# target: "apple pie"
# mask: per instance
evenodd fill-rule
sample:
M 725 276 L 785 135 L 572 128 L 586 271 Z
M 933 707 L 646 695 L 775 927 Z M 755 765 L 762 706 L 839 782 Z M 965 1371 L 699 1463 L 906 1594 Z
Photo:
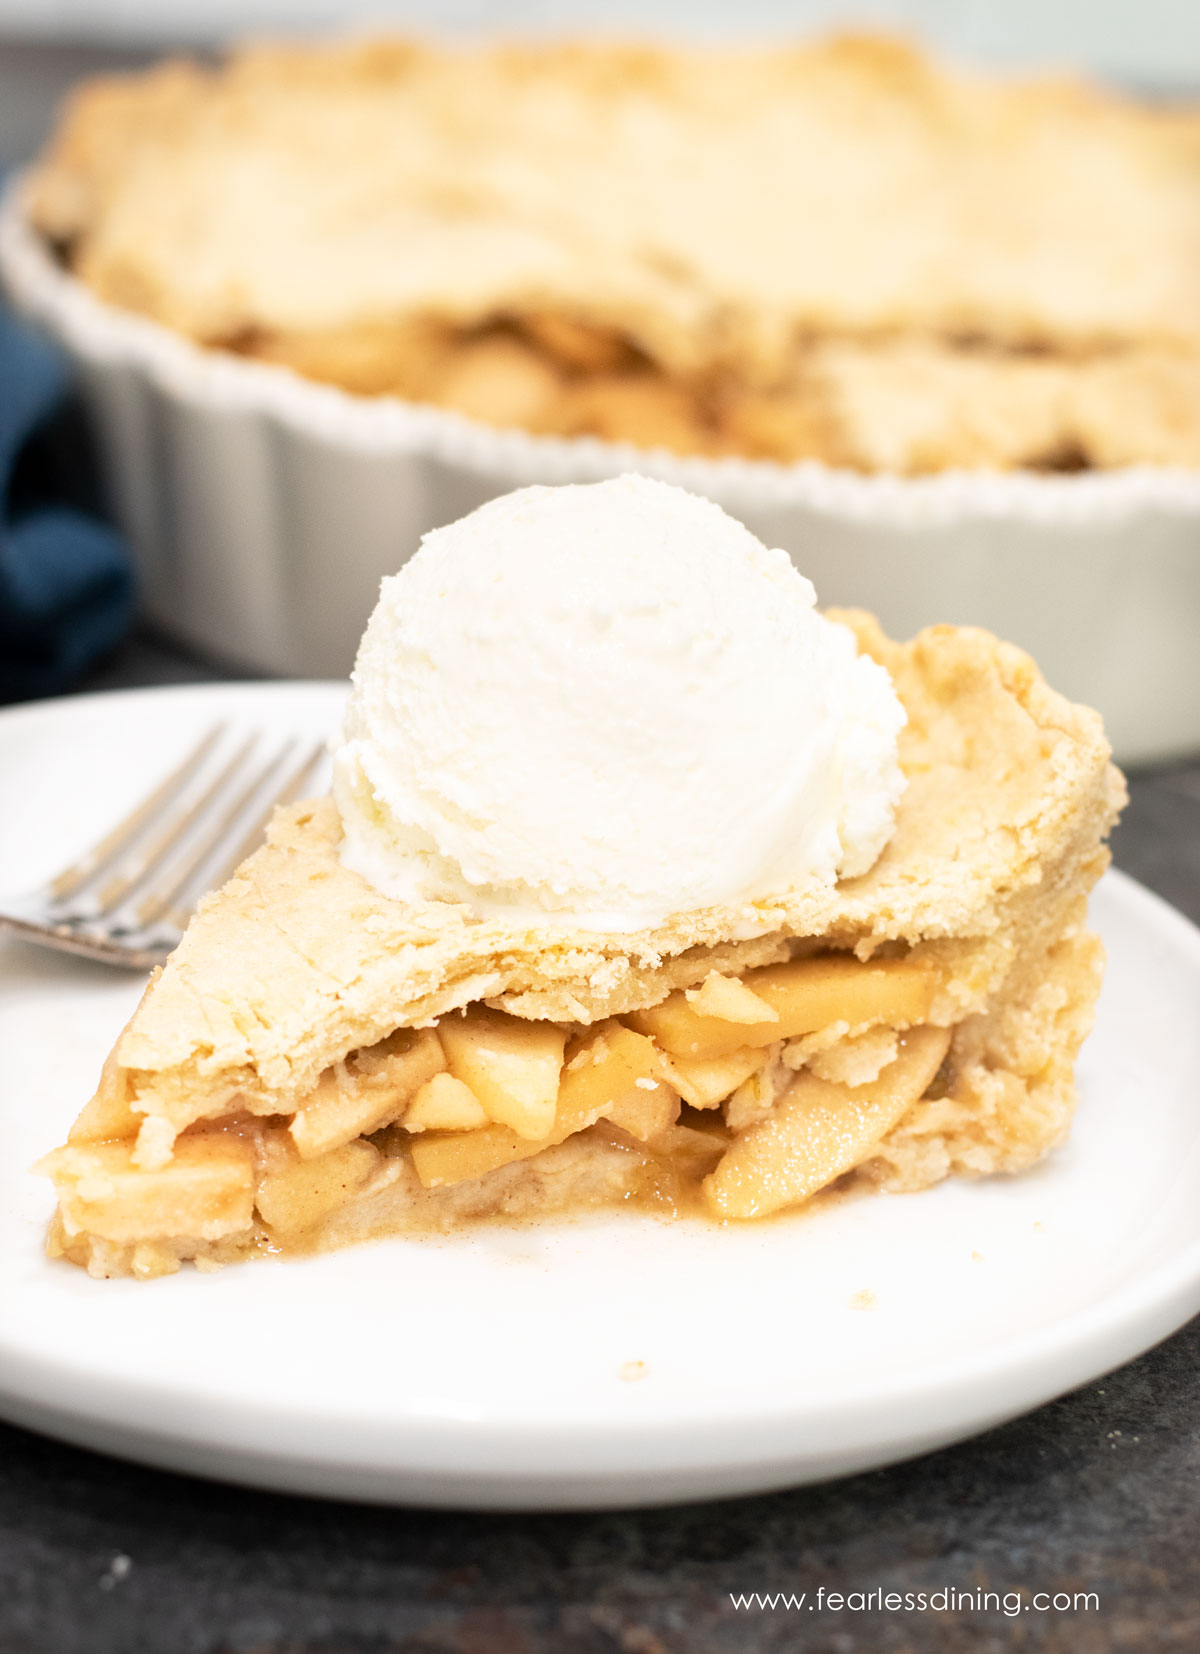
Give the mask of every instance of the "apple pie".
M 1200 467 L 1200 112 L 1183 106 L 1151 106 L 1064 79 L 998 80 L 940 66 L 896 40 L 850 36 L 787 49 L 534 44 L 465 50 L 389 42 L 245 49 L 218 68 L 176 61 L 139 76 L 90 82 L 73 96 L 27 196 L 35 225 L 98 296 L 210 345 L 353 391 L 439 405 L 491 424 L 562 436 L 587 435 L 687 454 L 801 461 L 912 474 L 956 467 L 1079 469 L 1146 464 Z
M 1124 797 L 1097 715 L 1052 693 L 1023 653 L 978 631 L 938 626 L 899 646 L 863 614 L 844 614 L 862 649 L 886 665 L 909 717 L 899 747 L 907 784 L 888 846 L 867 874 L 730 907 L 702 909 L 640 934 L 593 933 L 480 917 L 457 903 L 390 901 L 339 861 L 340 820 L 330 798 L 279 812 L 267 842 L 196 914 L 178 950 L 151 982 L 68 1139 L 41 1163 L 59 1194 L 48 1249 L 100 1275 L 162 1276 L 190 1260 L 203 1269 L 256 1255 L 337 1247 L 374 1236 L 630 1203 L 734 1223 L 797 1207 L 831 1186 L 916 1190 L 948 1176 L 1021 1172 L 1063 1140 L 1074 1108 L 1073 1062 L 1091 1023 L 1102 971 L 1102 945 L 1085 927 L 1086 896 L 1108 861 L 1104 840 Z

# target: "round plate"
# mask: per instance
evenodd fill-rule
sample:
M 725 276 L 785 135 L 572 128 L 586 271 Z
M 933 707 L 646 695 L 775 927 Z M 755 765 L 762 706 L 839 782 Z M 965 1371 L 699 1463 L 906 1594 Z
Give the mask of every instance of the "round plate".
M 186 1471 L 308 1493 L 467 1507 L 589 1507 L 738 1494 L 870 1468 L 956 1440 L 1038 1404 L 1136 1355 L 1200 1309 L 1200 1110 L 1200 932 L 1131 881 L 1110 873 L 1092 905 L 1111 958 L 1097 1028 L 1080 1061 L 1081 1103 L 1072 1139 L 1044 1165 L 1019 1178 L 947 1183 L 916 1196 L 870 1195 L 781 1220 L 733 1229 L 627 1213 L 419 1240 L 397 1239 L 318 1258 L 181 1274 L 151 1283 L 94 1280 L 40 1251 L 52 1193 L 25 1168 L 63 1136 L 142 987 L 132 976 L 12 941 L 0 943 L 0 1408 L 11 1420 L 93 1447 Z M 0 887 L 29 888 L 99 835 L 217 714 L 272 728 L 334 729 L 343 692 L 339 685 L 251 685 L 154 690 L 49 703 L 0 714 Z

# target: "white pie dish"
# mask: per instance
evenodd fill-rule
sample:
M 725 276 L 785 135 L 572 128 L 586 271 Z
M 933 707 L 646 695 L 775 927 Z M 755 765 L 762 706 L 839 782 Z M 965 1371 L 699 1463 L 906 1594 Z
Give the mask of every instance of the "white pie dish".
M 980 624 L 1028 649 L 1056 690 L 1102 710 L 1119 762 L 1168 759 L 1200 747 L 1200 472 L 1145 468 L 1065 476 L 956 472 L 920 479 L 861 475 L 820 465 L 687 458 L 584 438 L 566 440 L 493 429 L 447 411 L 386 398 L 355 397 L 280 368 L 197 346 L 159 325 L 106 305 L 62 269 L 26 219 L 19 176 L 0 199 L 0 277 L 17 309 L 65 348 L 78 369 L 116 513 L 137 554 L 146 613 L 177 638 L 223 661 L 271 674 L 340 676 L 347 672 L 383 575 L 396 571 L 426 531 L 462 515 L 493 495 L 527 483 L 589 481 L 636 469 L 714 497 L 764 540 L 788 549 L 827 605 L 861 605 L 877 613 L 890 635 L 903 639 L 930 623 Z
M 1081 1107 L 1070 1142 L 1030 1175 L 971 1184 L 958 1180 L 914 1196 L 870 1196 L 802 1216 L 734 1229 L 626 1214 L 418 1241 L 399 1239 L 311 1260 L 245 1263 L 213 1276 L 187 1272 L 155 1282 L 96 1281 L 40 1251 L 54 1194 L 24 1169 L 65 1131 L 142 986 L 138 979 L 8 941 L 0 949 L 0 1415 L 66 1439 L 160 1465 L 270 1487 L 355 1498 L 472 1507 L 565 1508 L 659 1502 L 749 1492 L 860 1470 L 929 1450 L 1011 1417 L 1131 1358 L 1200 1310 L 1200 1119 L 1193 1104 L 1200 1057 L 1200 932 L 1135 884 L 1110 874 L 1092 904 L 1111 957 L 1098 1025 L 1080 1060 Z M 0 809 L 0 863 L 4 886 L 29 886 L 74 855 L 167 767 L 191 736 L 224 715 L 253 726 L 320 733 L 337 723 L 344 686 L 265 684 L 140 691 L 47 703 L 0 713 L 0 776 L 22 808 Z

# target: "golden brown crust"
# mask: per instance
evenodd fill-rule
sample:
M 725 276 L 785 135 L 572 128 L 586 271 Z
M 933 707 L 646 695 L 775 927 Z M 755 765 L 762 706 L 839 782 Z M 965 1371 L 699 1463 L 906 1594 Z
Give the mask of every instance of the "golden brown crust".
M 421 1023 L 481 998 L 525 1017 L 585 1023 L 661 1000 L 674 988 L 701 982 L 714 965 L 737 971 L 781 958 L 796 937 L 869 954 L 889 942 L 922 946 L 952 968 L 953 983 L 938 1019 L 947 1024 L 976 1009 L 1010 965 L 1014 946 L 1058 934 L 1065 905 L 1095 880 L 1105 860 L 1100 844 L 1124 796 L 1097 715 L 1063 700 L 1046 686 L 1027 656 L 979 631 L 934 627 L 907 645 L 888 643 L 869 616 L 848 614 L 863 647 L 887 664 L 910 717 L 900 748 L 908 782 L 890 845 L 868 875 L 838 885 L 796 889 L 772 901 L 681 916 L 663 929 L 628 936 L 571 933 L 483 920 L 452 904 L 403 905 L 380 896 L 338 861 L 339 823 L 331 800 L 289 808 L 277 815 L 268 844 L 204 904 L 118 1042 L 90 1115 L 127 1122 L 130 1111 L 165 1118 L 175 1130 L 236 1105 L 260 1114 L 292 1111 L 329 1065 L 401 1027 Z
M 96 82 L 75 95 L 31 185 L 33 218 L 99 295 L 190 335 L 360 392 L 439 402 L 491 423 L 567 435 L 584 432 L 687 452 L 804 459 L 913 473 L 955 466 L 1068 468 L 1146 463 L 1200 466 L 1200 113 L 1147 107 L 1069 81 L 992 81 L 939 67 L 897 41 L 850 36 L 787 51 L 548 45 L 458 51 L 399 43 L 244 50 L 220 70 L 171 63 L 142 76 Z

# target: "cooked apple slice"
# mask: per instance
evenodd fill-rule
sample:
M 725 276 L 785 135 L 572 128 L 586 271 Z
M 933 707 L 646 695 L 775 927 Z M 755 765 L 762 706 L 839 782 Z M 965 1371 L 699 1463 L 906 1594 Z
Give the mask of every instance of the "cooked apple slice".
M 279 1155 L 276 1164 L 261 1181 L 254 1201 L 263 1220 L 278 1238 L 292 1242 L 361 1193 L 384 1162 L 373 1144 L 360 1140 L 347 1143 L 311 1160 Z
M 876 1145 L 927 1089 L 944 1057 L 950 1041 L 950 1030 L 920 1026 L 900 1035 L 898 1056 L 870 1083 L 855 1088 L 825 1081 L 806 1071 L 797 1075 L 768 1118 L 738 1136 L 704 1185 L 705 1196 L 714 1215 L 727 1219 L 753 1219 L 801 1202 L 870 1156 Z
M 435 1030 L 401 1030 L 324 1073 L 314 1091 L 295 1115 L 289 1130 L 297 1148 L 306 1160 L 329 1152 L 361 1136 L 366 1136 L 399 1117 L 418 1090 L 433 1076 L 446 1069 L 446 1060 Z
M 771 1005 L 738 978 L 711 971 L 699 988 L 685 990 L 685 999 L 697 1013 L 705 1017 L 743 1023 L 755 1023 L 778 1020 L 778 1016 Z
M 660 1070 L 664 1079 L 677 1090 L 686 1102 L 696 1109 L 717 1108 L 719 1104 L 765 1065 L 769 1054 L 766 1047 L 746 1047 L 718 1058 L 696 1059 L 661 1053 L 659 1058 Z
M 39 1162 L 36 1171 L 53 1177 L 58 1187 L 63 1225 L 68 1236 L 83 1231 L 117 1243 L 183 1237 L 211 1240 L 249 1228 L 253 1207 L 253 1151 L 251 1143 L 231 1133 L 211 1132 L 178 1138 L 171 1160 L 158 1169 L 149 1170 L 133 1162 L 133 1142 L 97 1143 L 59 1148 Z
M 658 1055 L 651 1041 L 618 1023 L 608 1022 L 591 1031 L 563 1068 L 552 1129 L 540 1140 L 528 1140 L 510 1129 L 496 1124 L 476 1131 L 423 1137 L 412 1145 L 411 1154 L 419 1178 L 427 1188 L 478 1178 L 497 1167 L 531 1156 L 588 1127 L 625 1103 L 633 1111 L 646 1108 L 668 1088 L 662 1085 L 657 1070 Z M 639 1080 L 652 1082 L 654 1090 L 638 1084 Z
M 493 1123 L 510 1127 L 519 1137 L 533 1141 L 543 1139 L 553 1128 L 566 1035 L 553 1024 L 524 1020 L 477 1005 L 462 1015 L 454 1013 L 440 1019 L 438 1032 L 451 1074 L 469 1087 Z
M 487 1113 L 467 1085 L 446 1071 L 434 1075 L 420 1087 L 402 1118 L 403 1127 L 409 1132 L 471 1130 L 487 1126 L 490 1122 Z
M 927 1018 L 939 983 L 935 971 L 909 957 L 862 962 L 847 954 L 818 956 L 748 971 L 743 982 L 774 1011 L 774 1017 L 753 1023 L 703 1015 L 682 990 L 671 995 L 659 1005 L 629 1014 L 628 1021 L 639 1031 L 653 1037 L 669 1054 L 707 1059 L 726 1055 L 743 1046 L 758 1046 L 816 1031 L 842 1021 L 853 1027 L 881 1022 L 900 1028 Z
M 660 1072 L 660 1057 L 651 1040 L 612 1020 L 589 1033 L 564 1067 L 555 1127 L 573 1116 L 608 1117 L 636 1135 L 655 1129 L 655 1123 L 665 1112 L 673 1118 L 678 1115 L 679 1099 L 675 1091 L 663 1082 Z
M 606 1112 L 606 1118 L 641 1142 L 657 1142 L 677 1120 L 680 1112 L 680 1097 L 677 1091 L 657 1077 L 641 1076 L 634 1081 L 633 1087 L 622 1091 Z

